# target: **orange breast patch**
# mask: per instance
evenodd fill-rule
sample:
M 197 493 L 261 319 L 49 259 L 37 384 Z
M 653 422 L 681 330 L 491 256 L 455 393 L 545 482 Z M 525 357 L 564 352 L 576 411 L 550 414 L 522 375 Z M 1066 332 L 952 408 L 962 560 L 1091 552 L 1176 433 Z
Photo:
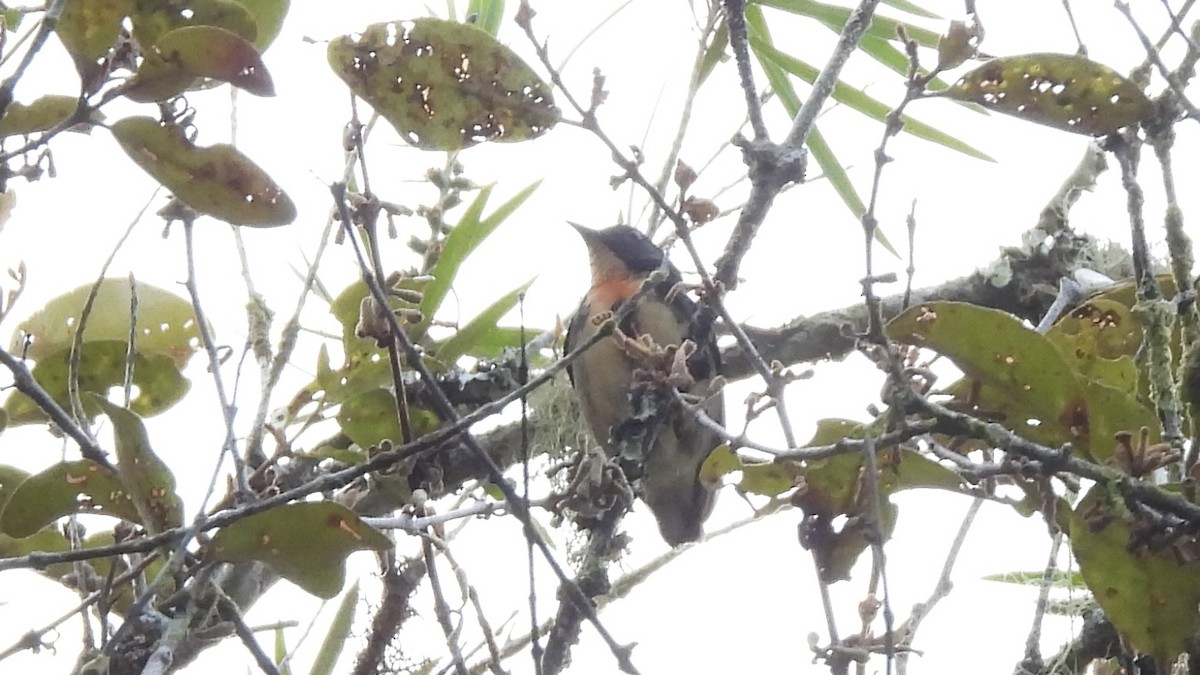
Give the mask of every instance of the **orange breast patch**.
M 619 304 L 627 300 L 636 294 L 641 284 L 640 279 L 629 277 L 616 277 L 605 280 L 593 286 L 587 295 L 589 310 L 592 315 L 612 310 Z

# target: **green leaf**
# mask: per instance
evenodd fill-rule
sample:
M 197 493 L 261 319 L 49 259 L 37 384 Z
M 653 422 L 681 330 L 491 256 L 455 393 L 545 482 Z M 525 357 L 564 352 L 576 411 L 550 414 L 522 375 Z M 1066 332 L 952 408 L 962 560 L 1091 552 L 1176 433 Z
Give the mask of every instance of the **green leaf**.
M 469 0 L 467 12 L 468 17 L 474 17 L 473 24 L 494 37 L 498 35 L 499 28 L 503 19 L 505 4 L 504 0 Z
M 199 346 L 200 334 L 191 303 L 176 294 L 144 282 L 136 282 L 132 290 L 127 278 L 106 278 L 100 281 L 85 328 L 83 344 L 96 341 L 116 341 L 128 345 L 133 294 L 137 296 L 136 342 L 138 354 L 164 355 L 181 369 Z M 39 362 L 71 348 L 80 318 L 93 284 L 86 284 L 46 302 L 44 307 L 19 325 L 10 342 L 10 351 L 19 352 L 24 349 L 26 335 L 32 339 L 32 343 L 24 353 L 30 358 Z
M 0 465 L 0 511 L 2 511 L 8 499 L 20 484 L 29 478 L 29 473 L 16 467 L 5 465 Z
M 986 398 L 981 392 L 976 398 L 989 414 L 999 412 L 1008 428 L 1031 440 L 1054 445 L 1069 441 L 1086 448 L 1089 440 L 1089 416 L 1084 387 L 1069 364 L 1049 339 L 1025 326 L 1012 315 L 996 310 L 958 302 L 935 302 L 915 306 L 889 322 L 885 329 L 889 337 L 898 341 L 931 349 L 947 357 L 970 378 L 989 390 Z
M 281 675 L 291 675 L 290 660 L 286 664 L 284 659 L 287 659 L 288 651 L 285 639 L 285 634 L 283 628 L 277 627 L 274 631 L 275 638 L 274 643 L 274 662 L 279 670 Z
M 210 215 L 235 225 L 269 227 L 287 224 L 296 218 L 295 206 L 290 199 L 261 168 L 235 148 L 224 143 L 206 147 L 197 147 L 185 138 L 181 128 L 162 126 L 151 117 L 130 117 L 114 123 L 110 129 L 121 147 L 139 166 L 171 191 L 181 201 L 198 212 Z
M 927 10 L 913 3 L 906 0 L 883 0 L 883 4 L 893 7 L 899 10 L 925 18 L 936 19 L 941 19 L 941 16 L 933 12 Z
M 1084 379 L 1083 383 L 1089 423 L 1088 443 L 1083 446 L 1097 462 L 1107 462 L 1111 457 L 1116 447 L 1115 435 L 1119 432 L 1129 432 L 1136 440 L 1142 427 L 1149 430 L 1148 442 L 1152 444 L 1162 442 L 1161 427 L 1157 417 L 1151 409 L 1139 402 L 1134 393 L 1120 390 L 1097 381 Z
M 170 469 L 153 450 L 141 418 L 132 412 L 97 395 L 91 395 L 91 399 L 103 410 L 113 424 L 116 449 L 118 473 L 141 518 L 142 523 L 151 535 L 180 526 L 183 522 L 183 505 L 175 490 L 175 478 Z
M 995 162 L 993 158 L 962 141 L 929 125 L 904 115 L 902 131 L 917 137 L 976 158 Z M 839 80 L 835 85 L 832 94 L 833 99 L 846 105 L 874 120 L 883 122 L 891 110 L 889 106 L 869 96 L 862 91 L 850 86 Z M 768 59 L 784 70 L 812 85 L 819 73 L 818 69 L 776 49 L 773 45 L 764 42 L 761 38 L 752 36 L 750 42 L 755 52 L 761 58 Z
M 384 440 L 390 440 L 397 444 L 403 443 L 395 396 L 390 390 L 380 388 L 367 390 L 349 397 L 341 406 L 337 415 L 337 421 L 343 433 L 361 448 L 369 448 L 377 445 Z M 425 409 L 410 405 L 408 411 L 414 437 L 419 437 L 439 427 L 441 422 L 435 414 Z
M 290 8 L 290 0 L 238 0 L 250 12 L 256 26 L 256 37 L 253 41 L 255 46 L 260 53 L 264 52 L 277 37 L 282 27 L 283 22 Z
M 970 101 L 1000 112 L 1066 131 L 1095 136 L 1106 135 L 1126 126 L 1148 120 L 1154 111 L 1154 106 L 1137 85 L 1106 66 L 1093 62 L 1082 56 L 1042 53 L 993 59 L 962 76 L 944 95 L 957 100 Z
M 139 523 L 139 515 L 118 477 L 101 466 L 89 460 L 79 460 L 55 465 L 26 479 L 11 493 L 0 518 L 0 531 L 13 537 L 20 538 L 29 536 L 63 516 L 74 513 L 90 513 L 107 515 Z
M 434 280 L 426 287 L 421 305 L 422 321 L 410 331 L 411 338 L 417 342 L 423 337 L 451 287 L 460 267 L 471 253 L 506 219 L 522 205 L 540 185 L 541 181 L 537 181 L 524 188 L 486 217 L 482 217 L 483 210 L 491 194 L 492 186 L 482 188 L 445 240 L 444 247 L 432 272 Z
M 139 353 L 134 355 L 132 383 L 138 391 L 130 403 L 130 408 L 142 416 L 152 416 L 165 411 L 180 401 L 190 389 L 190 383 L 182 374 L 181 370 L 168 355 Z M 122 342 L 89 340 L 81 347 L 78 377 L 79 391 L 106 395 L 111 388 L 124 385 L 128 343 Z M 70 350 L 66 349 L 39 361 L 32 370 L 32 377 L 65 409 L 71 409 L 68 386 Z M 23 393 L 15 392 L 5 400 L 3 407 L 13 426 L 44 422 L 49 418 L 35 402 Z M 99 412 L 98 405 L 85 398 L 83 404 L 84 411 L 90 418 Z
M 830 5 L 810 0 L 755 0 L 754 5 L 773 7 L 794 14 L 816 19 L 834 32 L 840 33 L 849 19 L 852 9 Z M 897 29 L 902 24 L 908 36 L 923 47 L 936 48 L 940 36 L 937 32 L 915 26 L 909 22 L 893 19 L 876 13 L 864 35 L 885 40 L 898 40 Z
M 187 26 L 212 26 L 230 31 L 251 42 L 256 41 L 258 30 L 254 14 L 242 3 L 235 0 L 172 0 L 168 3 L 161 0 L 135 0 L 131 17 L 134 37 L 143 48 L 153 45 L 165 34 L 173 30 Z
M 144 59 L 129 82 L 125 96 L 136 102 L 155 102 L 170 99 L 191 88 L 200 77 L 229 83 L 257 96 L 273 96 L 275 92 L 271 77 L 253 43 L 225 29 L 209 26 L 188 26 L 165 33 L 156 43 L 145 50 Z
M 702 84 L 714 70 L 717 64 L 727 59 L 726 51 L 729 45 L 728 24 L 722 19 L 715 32 L 702 58 L 700 67 L 698 71 L 698 82 Z
M 36 133 L 46 131 L 69 119 L 76 111 L 79 101 L 77 97 L 58 95 L 45 95 L 27 104 L 15 102 L 10 103 L 0 121 L 0 138 Z M 92 116 L 92 121 L 98 122 L 103 119 L 103 115 L 97 112 Z
M 338 660 L 350 635 L 359 596 L 358 584 L 354 583 L 347 592 L 340 603 L 315 659 L 309 675 L 333 675 Z
M 1155 526 L 1136 520 L 1122 504 L 1116 504 L 1104 485 L 1092 486 L 1074 509 L 1060 501 L 1060 521 L 1066 521 L 1071 548 L 1085 582 L 1105 614 L 1132 648 L 1138 652 L 1151 654 L 1160 664 L 1173 661 L 1200 627 L 1200 614 L 1195 610 L 1200 601 L 1200 562 L 1178 556 L 1170 546 L 1160 550 L 1144 545 L 1132 547 L 1131 542 L 1145 540 L 1142 533 Z
M 66 0 L 55 29 L 66 50 L 75 58 L 87 61 L 95 61 L 108 52 L 114 45 L 120 32 L 122 22 L 132 9 L 132 0 Z
M 369 25 L 359 34 L 334 38 L 327 49 L 330 66 L 355 94 L 367 101 L 414 147 L 431 150 L 458 150 L 486 141 L 521 141 L 539 136 L 557 123 L 560 113 L 554 105 L 550 87 L 513 52 L 481 28 L 443 20 L 426 18 Z
M 16 557 L 36 553 L 57 553 L 67 551 L 71 549 L 70 543 L 58 529 L 53 527 L 45 527 L 25 537 L 14 537 L 0 532 L 0 558 L 7 557 Z M 56 580 L 74 571 L 72 563 L 49 564 L 45 569 L 40 571 L 48 577 Z
M 1053 325 L 1046 334 L 1082 377 L 1099 382 L 1130 394 L 1136 394 L 1138 383 L 1137 371 L 1133 358 L 1142 340 L 1142 328 L 1127 306 L 1118 302 L 1102 298 L 1095 298 L 1081 304 Z
M 480 345 L 487 343 L 496 331 L 498 321 L 515 307 L 521 295 L 525 293 L 536 279 L 536 276 L 494 302 L 468 323 L 440 344 L 434 353 L 437 359 L 449 366 L 455 363 L 461 356 L 472 352 Z M 514 342 L 512 346 L 518 346 Z
M 212 559 L 228 562 L 262 562 L 309 593 L 329 600 L 341 591 L 345 577 L 345 561 L 351 552 L 362 550 L 387 550 L 393 543 L 382 533 L 364 524 L 355 513 L 343 506 L 330 502 L 303 502 L 284 505 L 246 517 L 219 530 L 212 540 L 209 548 Z

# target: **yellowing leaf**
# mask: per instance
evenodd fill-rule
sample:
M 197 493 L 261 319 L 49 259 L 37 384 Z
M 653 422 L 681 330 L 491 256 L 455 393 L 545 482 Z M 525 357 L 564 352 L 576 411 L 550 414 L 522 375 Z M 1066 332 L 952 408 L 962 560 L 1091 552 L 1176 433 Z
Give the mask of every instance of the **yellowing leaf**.
M 1111 69 L 1081 56 L 1054 54 L 1030 54 L 992 60 L 964 75 L 944 94 L 951 98 L 978 103 L 994 110 L 1067 131 L 1096 136 L 1108 134 L 1126 126 L 1146 120 L 1153 112 L 1152 103 L 1136 85 Z
M 1084 580 L 1107 617 L 1136 651 L 1150 654 L 1161 663 L 1173 661 L 1200 627 L 1200 616 L 1196 609 L 1200 601 L 1200 563 L 1174 554 L 1169 546 L 1160 551 L 1149 550 L 1148 545 L 1133 546 L 1133 540 L 1146 541 L 1145 531 L 1158 526 L 1137 522 L 1123 505 L 1115 503 L 1103 484 L 1092 487 L 1073 509 L 1060 501 L 1060 521 L 1066 521 L 1071 548 L 1078 563 Z
M 202 147 L 195 146 L 184 137 L 181 129 L 163 126 L 150 117 L 132 117 L 120 120 L 112 125 L 111 130 L 121 147 L 140 167 L 173 192 L 180 201 L 199 212 L 210 215 L 235 225 L 268 227 L 288 224 L 296 218 L 295 205 L 277 184 L 258 166 L 234 147 L 224 144 Z
M 179 368 L 185 365 L 198 346 L 199 332 L 191 303 L 171 292 L 143 282 L 136 282 L 132 290 L 126 278 L 106 278 L 100 282 L 85 329 L 84 342 L 99 341 L 117 341 L 127 344 L 130 328 L 133 291 L 137 296 L 137 351 L 142 354 L 160 354 L 168 356 Z M 37 362 L 70 348 L 87 298 L 91 292 L 92 284 L 86 284 L 51 300 L 40 310 L 19 325 L 10 343 L 9 351 L 20 352 Z M 32 344 L 23 352 L 26 335 L 32 339 Z
M 247 517 L 221 529 L 211 540 L 210 555 L 215 560 L 231 562 L 260 561 L 310 593 L 326 599 L 336 596 L 344 584 L 346 558 L 356 550 L 385 550 L 393 544 L 384 534 L 364 524 L 356 514 L 345 507 L 331 502 L 304 502 L 284 505 Z
M 517 55 L 479 27 L 425 17 L 417 20 L 372 24 L 358 34 L 336 38 L 329 44 L 327 56 L 332 69 L 355 93 L 373 106 L 411 144 L 422 149 L 455 150 L 486 141 L 521 141 L 541 135 L 559 120 L 559 110 L 554 106 L 550 88 Z
M 142 102 L 163 101 L 182 93 L 193 85 L 197 79 L 204 77 L 227 82 L 258 96 L 274 96 L 273 82 L 253 43 L 225 29 L 209 26 L 188 26 L 167 32 L 153 45 L 145 50 L 145 58 L 130 83 L 125 95 L 132 100 Z

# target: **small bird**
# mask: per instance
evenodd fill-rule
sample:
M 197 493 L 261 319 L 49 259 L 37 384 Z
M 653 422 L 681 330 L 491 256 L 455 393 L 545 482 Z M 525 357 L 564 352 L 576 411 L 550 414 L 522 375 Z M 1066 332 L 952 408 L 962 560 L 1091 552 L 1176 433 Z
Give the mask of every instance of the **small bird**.
M 694 416 L 672 404 L 648 441 L 642 465 L 640 494 L 655 516 L 663 539 L 672 547 L 701 538 L 702 526 L 712 511 L 717 487 L 700 480 L 699 469 L 712 450 L 723 441 L 720 436 L 702 425 Z M 632 227 L 620 225 L 596 231 L 571 223 L 586 244 L 589 253 L 592 285 L 567 328 L 566 347 L 568 352 L 591 338 L 604 322 L 597 320 L 609 313 L 619 316 L 623 304 L 630 301 L 650 274 L 664 266 L 664 253 L 648 238 Z M 567 368 L 590 430 L 609 456 L 622 456 L 620 431 L 635 413 L 629 397 L 637 363 L 615 338 L 604 338 L 589 348 Z M 681 281 L 680 273 L 667 262 L 667 278 L 636 299 L 637 305 L 616 327 L 628 338 L 649 337 L 657 347 L 680 346 L 691 334 L 697 307 L 685 294 L 672 292 Z M 707 393 L 709 381 L 720 372 L 720 356 L 714 337 L 706 335 L 686 363 L 694 381 L 683 387 L 684 393 Z M 717 423 L 724 423 L 724 403 L 719 394 L 705 401 L 704 409 Z

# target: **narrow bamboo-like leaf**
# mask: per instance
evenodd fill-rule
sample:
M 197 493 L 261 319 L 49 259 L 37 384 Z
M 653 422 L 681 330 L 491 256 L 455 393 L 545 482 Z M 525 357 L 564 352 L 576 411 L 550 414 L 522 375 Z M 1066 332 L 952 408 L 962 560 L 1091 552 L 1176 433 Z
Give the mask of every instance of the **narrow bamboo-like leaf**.
M 94 513 L 112 516 L 133 522 L 139 522 L 140 517 L 124 487 L 117 476 L 89 459 L 57 464 L 26 479 L 11 493 L 0 516 L 0 532 L 19 538 L 29 536 L 61 517 L 73 513 Z
M 467 12 L 467 18 L 473 19 L 472 23 L 494 37 L 497 36 L 503 17 L 505 4 L 504 0 L 469 0 Z
M 273 96 L 275 92 L 272 79 L 253 43 L 230 31 L 212 26 L 188 26 L 164 33 L 154 45 L 145 50 L 145 57 L 128 86 L 125 96 L 137 102 L 163 101 L 185 92 L 200 78 L 208 78 L 228 83 L 259 96 Z
M 152 535 L 181 525 L 183 521 L 183 505 L 175 490 L 175 478 L 170 469 L 153 450 L 141 418 L 132 412 L 97 395 L 90 395 L 91 400 L 100 406 L 113 424 L 119 475 L 136 508 L 147 531 Z
M 486 340 L 491 333 L 496 330 L 498 321 L 506 314 L 515 307 L 521 294 L 528 290 L 536 278 L 536 276 L 495 301 L 467 324 L 439 345 L 434 353 L 437 359 L 448 366 L 452 365 L 462 356 L 470 352 Z
M 824 139 L 818 127 L 814 126 L 809 135 L 806 145 L 811 156 L 817 163 L 856 221 L 860 221 L 866 210 L 865 204 L 857 192 L 844 168 Z M 772 61 L 752 49 L 753 50 L 771 86 L 790 117 L 795 118 L 801 106 L 800 99 L 786 72 Z M 746 7 L 746 17 L 750 34 L 759 38 L 764 44 L 773 45 L 770 34 L 759 8 L 753 4 Z M 880 228 L 876 228 L 876 240 L 895 257 L 900 256 Z
M 345 578 L 345 560 L 352 552 L 360 550 L 386 550 L 393 545 L 386 535 L 363 523 L 357 514 L 345 507 L 332 502 L 306 502 L 288 504 L 246 517 L 221 529 L 212 539 L 209 550 L 212 559 L 229 562 L 261 561 L 309 593 L 329 600 L 341 591 Z
M 294 204 L 278 185 L 257 165 L 233 146 L 218 144 L 208 147 L 197 147 L 185 138 L 181 129 L 164 127 L 151 117 L 129 117 L 112 124 L 111 130 L 121 147 L 139 166 L 171 191 L 181 201 L 197 211 L 210 215 L 235 225 L 268 227 L 288 224 L 297 217 Z
M 976 158 L 994 162 L 994 159 L 964 142 L 929 125 L 905 115 L 901 117 L 904 123 L 902 131 L 917 137 Z M 883 122 L 891 109 L 888 105 L 839 80 L 835 84 L 832 94 L 833 99 L 844 104 L 877 121 Z M 819 73 L 818 69 L 790 55 L 781 52 L 772 45 L 765 43 L 761 38 L 752 36 L 749 41 L 758 55 L 768 59 L 786 71 L 812 85 Z
M 726 53 L 729 43 L 728 25 L 723 19 L 718 26 L 702 58 L 700 67 L 698 71 L 698 82 L 703 83 L 713 71 L 718 63 L 726 59 Z
M 539 180 L 521 190 L 486 217 L 481 216 L 491 192 L 491 186 L 484 187 L 474 201 L 469 205 L 457 224 L 450 232 L 432 274 L 435 278 L 425 289 L 421 307 L 422 321 L 409 332 L 414 340 L 421 340 L 452 285 L 460 267 L 469 255 L 509 216 L 526 201 L 541 184 Z
M 281 675 L 291 675 L 290 660 L 287 660 L 288 652 L 283 628 L 276 628 L 274 632 L 274 661 Z
M 1081 56 L 1057 54 L 1027 54 L 994 59 L 963 75 L 944 95 L 954 99 L 974 102 L 994 110 L 1066 131 L 1095 136 L 1105 135 L 1132 124 L 1145 121 L 1154 113 L 1154 106 L 1138 86 L 1112 69 Z
M 846 7 L 841 7 L 808 0 L 756 0 L 754 4 L 773 7 L 793 14 L 814 18 L 833 30 L 840 33 L 850 17 L 852 10 Z M 912 25 L 908 22 L 893 19 L 876 13 L 864 35 L 889 40 L 897 39 L 897 27 L 903 25 L 908 36 L 922 46 L 936 48 L 940 36 L 937 32 Z
M 340 603 L 332 621 L 329 630 L 322 642 L 309 675 L 333 675 L 335 667 L 349 637 L 359 596 L 358 584 L 354 583 L 348 590 Z
M 907 0 L 883 0 L 883 4 L 893 7 L 899 10 L 925 18 L 936 19 L 941 19 L 941 16 L 931 11 L 925 9 Z

